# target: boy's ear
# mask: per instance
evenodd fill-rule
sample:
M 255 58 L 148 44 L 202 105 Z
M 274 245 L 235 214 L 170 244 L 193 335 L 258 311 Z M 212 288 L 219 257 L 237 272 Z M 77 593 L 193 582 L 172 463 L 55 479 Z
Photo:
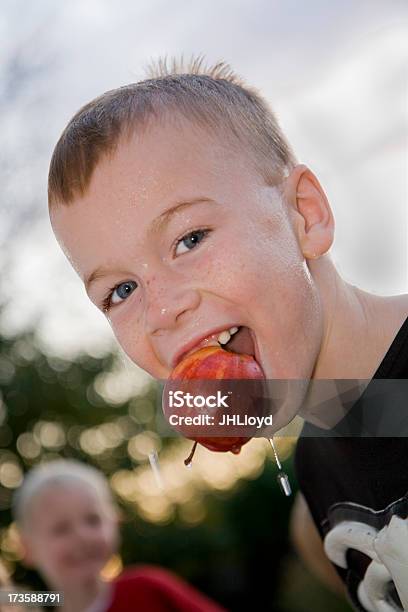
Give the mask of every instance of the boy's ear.
M 295 212 L 295 225 L 299 244 L 305 259 L 316 259 L 328 251 L 333 243 L 334 235 L 334 218 L 327 197 L 316 176 L 305 165 L 301 164 L 295 167 L 285 182 L 284 195 L 287 202 L 291 205 Z

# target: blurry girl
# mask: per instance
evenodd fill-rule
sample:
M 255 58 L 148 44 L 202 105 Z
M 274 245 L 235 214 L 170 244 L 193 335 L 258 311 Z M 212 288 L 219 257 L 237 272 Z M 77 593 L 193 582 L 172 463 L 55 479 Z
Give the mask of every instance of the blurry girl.
M 158 567 L 146 566 L 125 570 L 114 582 L 106 582 L 101 577 L 101 571 L 110 558 L 117 550 L 119 542 L 117 510 L 114 504 L 108 484 L 103 475 L 94 468 L 73 460 L 58 460 L 35 467 L 26 477 L 14 499 L 14 514 L 21 536 L 26 562 L 37 569 L 51 590 L 64 592 L 64 602 L 61 610 L 68 612 L 129 612 L 134 609 L 140 612 L 220 612 L 221 608 L 181 580 L 167 571 Z

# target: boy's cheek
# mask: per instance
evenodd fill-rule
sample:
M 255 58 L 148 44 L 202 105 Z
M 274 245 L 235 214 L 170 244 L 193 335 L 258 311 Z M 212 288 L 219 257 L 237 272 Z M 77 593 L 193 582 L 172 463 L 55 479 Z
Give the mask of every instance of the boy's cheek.
M 154 378 L 161 379 L 166 379 L 169 374 L 168 370 L 162 365 L 160 363 L 148 344 L 139 340 L 139 334 L 132 334 L 132 329 L 129 327 L 127 332 L 126 329 L 116 329 L 112 327 L 118 342 L 122 349 L 127 355 L 132 362 Z

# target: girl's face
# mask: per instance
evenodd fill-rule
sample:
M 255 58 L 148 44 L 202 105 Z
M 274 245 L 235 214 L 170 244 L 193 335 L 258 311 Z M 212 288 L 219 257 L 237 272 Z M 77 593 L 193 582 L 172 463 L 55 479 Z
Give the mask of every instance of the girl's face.
M 178 126 L 168 124 L 150 128 L 126 141 L 122 141 L 112 154 L 103 158 L 97 166 L 86 194 L 68 206 L 57 206 L 52 212 L 52 225 L 63 250 L 83 280 L 90 299 L 106 315 L 121 346 L 133 361 L 156 378 L 166 379 L 182 351 L 217 332 L 236 326 L 247 326 L 252 333 L 255 355 L 268 379 L 309 379 L 319 350 L 322 334 L 322 319 L 317 290 L 299 245 L 296 229 L 300 216 L 295 207 L 285 201 L 278 189 L 267 185 L 249 163 L 248 157 L 190 125 Z M 295 415 L 275 419 L 276 427 L 285 425 Z
M 35 566 L 49 584 L 56 588 L 71 589 L 77 585 L 97 579 L 101 570 L 115 550 L 117 541 L 117 524 L 104 510 L 96 496 L 79 485 L 52 485 L 33 499 L 23 536 L 27 552 L 26 561 Z

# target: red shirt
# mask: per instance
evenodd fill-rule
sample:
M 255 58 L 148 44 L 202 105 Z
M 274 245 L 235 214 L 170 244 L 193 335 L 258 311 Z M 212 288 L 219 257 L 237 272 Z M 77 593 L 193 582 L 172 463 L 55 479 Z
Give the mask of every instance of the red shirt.
M 170 572 L 161 568 L 153 566 L 140 566 L 136 568 L 130 568 L 124 571 L 112 584 L 113 588 L 112 599 L 109 607 L 106 612 L 226 612 L 223 608 Z

